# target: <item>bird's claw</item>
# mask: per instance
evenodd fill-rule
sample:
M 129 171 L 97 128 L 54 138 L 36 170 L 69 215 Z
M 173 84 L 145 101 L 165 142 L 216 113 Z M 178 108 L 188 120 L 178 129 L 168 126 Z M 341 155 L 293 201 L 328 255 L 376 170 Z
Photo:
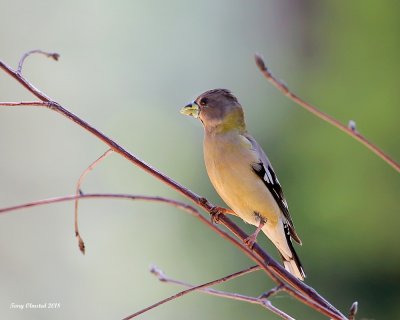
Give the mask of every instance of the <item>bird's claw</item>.
M 214 206 L 210 211 L 211 218 L 211 222 L 215 224 L 218 224 L 220 220 L 220 215 L 224 213 L 223 212 L 222 208 L 218 207 L 219 206 Z
M 252 249 L 254 245 L 255 242 L 256 244 L 256 240 L 257 236 L 256 234 L 253 234 L 249 236 L 243 240 L 244 244 L 248 247 L 250 248 L 248 249 Z

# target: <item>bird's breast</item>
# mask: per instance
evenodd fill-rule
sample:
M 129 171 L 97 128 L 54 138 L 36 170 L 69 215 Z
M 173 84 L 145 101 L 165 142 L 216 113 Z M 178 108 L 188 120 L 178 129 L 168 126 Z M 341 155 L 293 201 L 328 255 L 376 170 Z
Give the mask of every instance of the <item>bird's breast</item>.
M 268 189 L 262 180 L 254 172 L 251 165 L 260 161 L 256 152 L 252 149 L 252 145 L 243 135 L 235 134 L 221 136 L 205 136 L 204 143 L 204 156 L 207 172 L 212 183 L 217 192 L 230 208 L 234 210 L 237 215 L 247 222 L 258 226 L 259 220 L 255 212 L 273 224 L 277 222 L 280 214 L 280 210 Z

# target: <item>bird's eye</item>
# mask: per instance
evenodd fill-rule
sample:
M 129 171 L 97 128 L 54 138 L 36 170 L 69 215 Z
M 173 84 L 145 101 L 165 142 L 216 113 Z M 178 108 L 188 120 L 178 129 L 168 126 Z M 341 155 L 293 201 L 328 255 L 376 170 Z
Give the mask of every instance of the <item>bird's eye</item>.
M 202 98 L 199 102 L 200 105 L 202 106 L 206 106 L 208 102 L 208 99 L 206 98 Z

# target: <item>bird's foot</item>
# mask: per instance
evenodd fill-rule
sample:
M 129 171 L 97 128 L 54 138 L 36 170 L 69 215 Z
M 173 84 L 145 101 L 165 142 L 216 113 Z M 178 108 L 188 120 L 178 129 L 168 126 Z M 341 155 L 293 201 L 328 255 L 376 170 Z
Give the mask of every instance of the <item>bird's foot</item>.
M 215 224 L 218 224 L 220 220 L 220 216 L 225 213 L 225 209 L 221 207 L 217 206 L 214 206 L 210 211 L 211 218 L 211 222 Z
M 265 219 L 260 218 L 260 221 L 258 226 L 254 233 L 249 236 L 246 238 L 244 240 L 245 245 L 252 249 L 259 233 L 262 229 L 263 226 L 265 225 L 266 221 Z
M 211 222 L 214 224 L 218 224 L 220 215 L 224 213 L 224 208 L 217 206 L 212 206 L 212 207 L 209 212 L 211 216 Z M 210 206 L 210 204 L 206 198 L 202 197 L 199 200 L 199 204 L 203 205 L 204 206 Z
M 257 234 L 255 233 L 253 233 L 253 234 L 244 239 L 243 241 L 246 246 L 250 248 L 248 249 L 252 249 L 254 245 L 254 243 L 256 243 Z

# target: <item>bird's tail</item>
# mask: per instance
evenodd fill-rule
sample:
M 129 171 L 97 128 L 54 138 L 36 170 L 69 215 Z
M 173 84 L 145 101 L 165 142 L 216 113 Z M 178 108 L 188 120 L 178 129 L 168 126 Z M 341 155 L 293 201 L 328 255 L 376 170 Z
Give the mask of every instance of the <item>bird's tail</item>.
M 263 227 L 263 231 L 274 244 L 277 248 L 282 258 L 285 269 L 295 276 L 297 278 L 302 281 L 306 277 L 301 263 L 298 256 L 293 247 L 290 236 L 288 227 L 284 224 L 278 221 L 278 224 L 273 227 L 267 224 Z
M 297 278 L 303 282 L 306 276 L 300 261 L 290 241 L 290 245 L 292 250 L 292 257 L 288 258 L 288 259 L 284 256 L 281 254 L 285 269 L 295 276 Z

